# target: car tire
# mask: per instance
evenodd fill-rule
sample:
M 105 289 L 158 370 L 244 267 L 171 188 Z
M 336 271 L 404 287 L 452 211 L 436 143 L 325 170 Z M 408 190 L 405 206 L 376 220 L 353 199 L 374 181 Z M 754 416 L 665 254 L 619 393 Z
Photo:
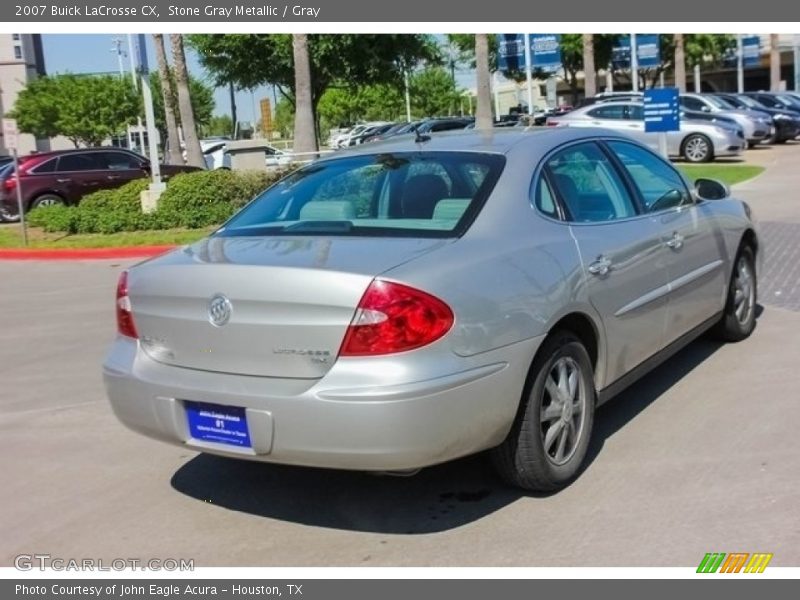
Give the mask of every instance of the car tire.
M 551 492 L 559 490 L 573 481 L 580 472 L 587 452 L 592 431 L 595 402 L 595 394 L 592 363 L 582 342 L 572 332 L 562 331 L 552 335 L 543 343 L 530 369 L 517 415 L 510 431 L 503 443 L 491 452 L 492 462 L 500 477 L 511 485 L 535 492 Z M 570 407 L 566 408 L 565 397 L 572 401 Z
M 34 199 L 31 203 L 29 209 L 30 210 L 41 207 L 50 206 L 61 206 L 65 205 L 64 199 L 56 194 L 42 194 Z
M 710 140 L 705 135 L 699 134 L 690 134 L 684 141 L 682 145 L 682 154 L 686 161 L 694 163 L 702 163 L 711 161 L 713 158 L 713 146 Z
M 10 213 L 4 206 L 0 205 L 0 222 L 9 223 L 15 223 L 20 221 L 20 217 L 18 213 Z
M 754 254 L 752 248 L 748 245 L 743 245 L 738 253 L 732 271 L 723 315 L 713 331 L 714 337 L 727 342 L 737 342 L 749 337 L 755 327 L 755 319 L 757 296 L 757 280 Z

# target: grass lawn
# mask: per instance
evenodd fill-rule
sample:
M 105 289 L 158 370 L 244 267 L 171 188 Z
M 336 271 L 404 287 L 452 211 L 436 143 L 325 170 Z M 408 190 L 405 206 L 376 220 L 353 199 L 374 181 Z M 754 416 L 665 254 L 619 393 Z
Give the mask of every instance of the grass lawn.
M 752 178 L 758 175 L 764 171 L 764 167 L 751 165 L 729 165 L 715 164 L 691 165 L 680 164 L 676 165 L 689 179 L 694 180 L 698 178 L 706 178 L 715 179 L 723 182 L 730 186 Z
M 191 243 L 203 237 L 214 228 L 192 230 L 178 229 L 159 231 L 122 232 L 114 234 L 89 234 L 67 235 L 60 233 L 46 233 L 40 228 L 28 228 L 29 248 L 93 248 L 139 246 L 182 244 Z M 15 248 L 22 247 L 21 229 L 18 224 L 9 225 L 0 225 L 0 248 Z

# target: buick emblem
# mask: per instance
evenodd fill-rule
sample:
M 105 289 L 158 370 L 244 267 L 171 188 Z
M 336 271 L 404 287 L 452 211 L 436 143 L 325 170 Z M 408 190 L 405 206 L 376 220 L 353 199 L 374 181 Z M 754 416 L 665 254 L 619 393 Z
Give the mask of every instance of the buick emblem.
M 232 305 L 229 299 L 224 294 L 217 294 L 210 299 L 208 312 L 209 314 L 209 322 L 215 326 L 220 327 L 226 324 L 230 319 L 232 312 Z

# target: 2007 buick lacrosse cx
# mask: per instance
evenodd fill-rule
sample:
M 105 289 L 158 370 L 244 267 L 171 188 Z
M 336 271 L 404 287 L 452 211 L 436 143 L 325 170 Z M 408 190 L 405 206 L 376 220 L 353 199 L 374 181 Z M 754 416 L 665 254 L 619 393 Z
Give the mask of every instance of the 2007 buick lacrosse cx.
M 407 472 L 488 449 L 502 479 L 528 490 L 550 491 L 562 488 L 579 475 L 591 436 L 595 408 L 706 330 L 727 341 L 744 340 L 755 327 L 756 275 L 762 252 L 750 208 L 716 180 L 700 179 L 692 184 L 668 162 L 633 140 L 602 129 L 555 128 L 537 131 L 476 131 L 428 136 L 404 136 L 312 162 L 268 188 L 208 238 L 134 266 L 120 276 L 116 294 L 117 335 L 102 369 L 113 411 L 126 426 L 153 438 L 222 456 L 286 464 L 385 472 Z

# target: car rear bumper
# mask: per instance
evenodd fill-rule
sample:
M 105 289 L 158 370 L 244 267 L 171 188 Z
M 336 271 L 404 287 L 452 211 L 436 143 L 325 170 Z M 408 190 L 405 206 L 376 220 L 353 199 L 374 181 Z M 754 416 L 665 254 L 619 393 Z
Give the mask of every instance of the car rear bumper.
M 143 435 L 202 452 L 260 461 L 329 468 L 382 471 L 416 469 L 471 454 L 499 444 L 504 439 L 515 416 L 530 361 L 542 338 L 536 338 L 484 354 L 483 364 L 423 381 L 359 387 L 351 378 L 347 387 L 331 387 L 339 362 L 320 380 L 287 380 L 205 372 L 160 364 L 141 352 L 137 341 L 118 337 L 103 367 L 104 382 L 113 411 L 122 423 Z M 244 448 L 194 439 L 189 432 L 185 403 L 189 400 L 245 408 L 252 447 Z

